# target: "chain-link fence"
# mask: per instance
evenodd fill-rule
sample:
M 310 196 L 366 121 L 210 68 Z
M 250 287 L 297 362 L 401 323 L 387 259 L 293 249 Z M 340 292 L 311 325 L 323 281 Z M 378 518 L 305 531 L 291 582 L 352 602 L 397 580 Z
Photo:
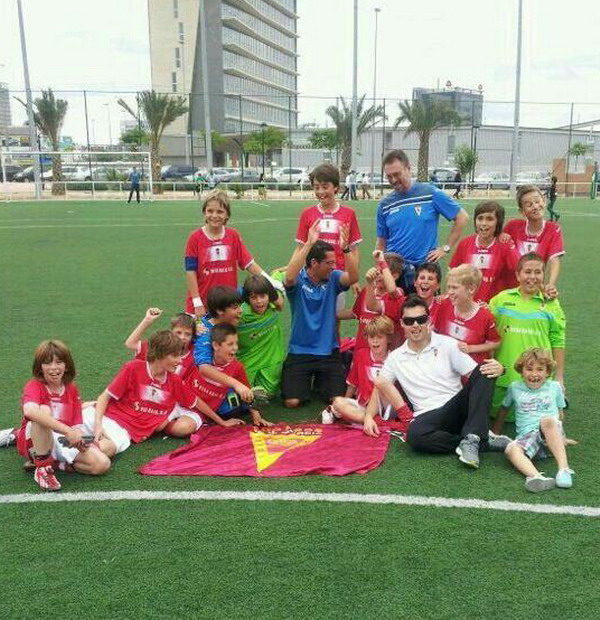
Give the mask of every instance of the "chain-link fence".
M 359 102 L 358 139 L 353 159 L 350 152 L 350 97 L 324 98 L 248 93 L 209 96 L 214 158 L 207 162 L 204 123 L 204 98 L 201 93 L 182 94 L 164 93 L 168 97 L 180 97 L 188 110 L 164 128 L 158 150 L 160 168 L 155 189 L 189 193 L 197 190 L 199 177 L 214 173 L 214 180 L 240 193 L 240 188 L 258 192 L 264 187 L 289 195 L 290 191 L 306 191 L 308 170 L 325 160 L 334 163 L 346 174 L 352 166 L 361 177 L 367 173 L 369 184 L 385 188 L 381 167 L 382 156 L 392 148 L 401 148 L 409 155 L 414 173 L 451 189 L 455 186 L 459 152 L 472 151 L 476 164 L 459 179 L 465 189 L 472 192 L 506 191 L 510 183 L 509 175 L 513 148 L 517 185 L 529 182 L 545 185 L 556 175 L 560 194 L 589 195 L 596 162 L 600 159 L 600 104 L 525 102 L 520 105 L 520 126 L 516 136 L 513 127 L 514 103 L 476 100 L 457 109 L 461 119 L 430 131 L 427 157 L 419 156 L 422 141 L 419 132 L 413 131 L 400 106 L 405 100 L 389 98 L 365 98 Z M 27 163 L 25 154 L 30 150 L 105 151 L 151 150 L 148 138 L 149 126 L 137 92 L 54 91 L 55 97 L 68 103 L 59 143 L 55 145 L 43 134 L 31 150 L 24 105 L 25 93 L 11 92 L 13 126 L 0 128 L 3 160 L 8 167 Z M 267 105 L 271 111 L 267 123 L 260 115 Z M 41 93 L 33 92 L 34 101 Z

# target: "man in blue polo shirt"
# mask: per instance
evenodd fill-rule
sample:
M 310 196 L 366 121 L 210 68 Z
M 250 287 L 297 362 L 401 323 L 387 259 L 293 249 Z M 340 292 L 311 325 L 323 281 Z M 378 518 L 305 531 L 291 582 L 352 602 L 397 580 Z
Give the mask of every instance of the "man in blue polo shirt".
M 319 240 L 319 221 L 315 221 L 309 230 L 307 241 L 300 249 L 295 251 L 287 267 L 284 283 L 292 314 L 291 330 L 287 357 L 284 363 L 282 375 L 282 394 L 285 407 L 295 408 L 309 400 L 312 381 L 327 404 L 335 397 L 345 395 L 345 374 L 340 355 L 336 324 L 336 304 L 337 296 L 358 281 L 358 261 L 348 245 L 349 230 L 347 226 L 340 227 L 340 243 L 345 259 L 345 271 L 335 269 L 336 260 L 334 247 L 326 242 Z
M 401 254 L 405 260 L 402 287 L 407 294 L 414 291 L 415 268 L 426 261 L 437 261 L 443 256 L 448 254 L 461 237 L 462 231 L 468 220 L 467 212 L 454 200 L 443 191 L 428 183 L 412 182 L 410 163 L 404 151 L 397 149 L 389 152 L 383 159 L 383 171 L 394 191 L 380 201 L 377 211 L 377 240 L 376 249 Z M 438 223 L 440 214 L 453 223 L 446 245 L 438 246 Z

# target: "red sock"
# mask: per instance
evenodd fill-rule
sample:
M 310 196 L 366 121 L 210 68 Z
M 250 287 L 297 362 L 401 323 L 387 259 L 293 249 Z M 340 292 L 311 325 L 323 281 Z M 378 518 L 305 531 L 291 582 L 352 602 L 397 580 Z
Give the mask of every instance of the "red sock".
M 33 458 L 33 462 L 36 468 L 39 467 L 53 466 L 54 460 L 49 452 L 45 454 L 38 455 L 36 454 Z
M 413 413 L 408 406 L 405 404 L 396 410 L 396 416 L 395 427 L 397 424 L 398 430 L 406 433 L 409 425 L 413 418 Z

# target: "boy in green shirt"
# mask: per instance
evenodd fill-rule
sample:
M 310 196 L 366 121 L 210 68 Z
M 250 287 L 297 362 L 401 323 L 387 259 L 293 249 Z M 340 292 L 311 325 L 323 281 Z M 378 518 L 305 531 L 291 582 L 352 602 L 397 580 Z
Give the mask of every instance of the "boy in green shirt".
M 503 291 L 491 299 L 489 307 L 496 320 L 496 328 L 502 339 L 500 347 L 496 352 L 496 357 L 506 369 L 506 373 L 497 379 L 491 411 L 496 412 L 501 405 L 509 385 L 520 378 L 514 367 L 515 362 L 524 351 L 535 347 L 550 350 L 556 365 L 555 379 L 561 386 L 564 393 L 564 355 L 566 319 L 558 299 L 548 300 L 543 296 L 544 276 L 544 263 L 541 257 L 534 253 L 526 253 L 519 261 L 516 274 L 519 287 Z M 506 411 L 502 410 L 498 414 L 492 431 L 499 434 L 506 418 Z
M 260 275 L 252 275 L 247 278 L 242 289 L 242 315 L 238 329 L 239 347 L 238 358 L 244 365 L 251 387 L 262 387 L 268 398 L 276 395 L 279 390 L 283 362 L 286 356 L 286 350 L 284 346 L 280 314 L 283 306 L 283 298 L 266 278 Z

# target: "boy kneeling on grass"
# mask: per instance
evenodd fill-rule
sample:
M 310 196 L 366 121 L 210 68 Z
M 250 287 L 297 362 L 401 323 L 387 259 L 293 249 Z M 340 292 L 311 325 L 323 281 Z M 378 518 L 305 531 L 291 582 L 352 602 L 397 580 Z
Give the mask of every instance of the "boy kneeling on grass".
M 252 390 L 247 398 L 240 396 L 235 389 L 231 388 L 227 382 L 222 382 L 206 376 L 196 368 L 188 380 L 188 384 L 200 399 L 204 402 L 223 419 L 222 425 L 230 426 L 245 423 L 235 416 L 250 414 L 254 425 L 272 426 L 271 423 L 262 418 L 260 411 L 252 406 L 254 398 Z M 235 358 L 238 350 L 238 336 L 236 328 L 232 325 L 227 323 L 220 323 L 213 326 L 210 334 L 213 352 L 211 366 L 224 376 L 249 388 L 249 382 L 243 364 Z
M 573 471 L 569 468 L 565 446 L 566 441 L 561 422 L 565 401 L 561 385 L 550 378 L 556 365 L 550 352 L 540 348 L 531 348 L 521 354 L 513 367 L 522 376 L 522 380 L 511 382 L 501 406 L 505 409 L 515 406 L 516 439 L 507 446 L 506 453 L 509 459 L 516 469 L 526 476 L 525 487 L 529 492 L 539 492 L 556 487 L 563 488 L 571 488 Z M 546 458 L 549 451 L 557 461 L 559 471 L 554 478 L 544 476 L 531 461 L 535 458 Z

